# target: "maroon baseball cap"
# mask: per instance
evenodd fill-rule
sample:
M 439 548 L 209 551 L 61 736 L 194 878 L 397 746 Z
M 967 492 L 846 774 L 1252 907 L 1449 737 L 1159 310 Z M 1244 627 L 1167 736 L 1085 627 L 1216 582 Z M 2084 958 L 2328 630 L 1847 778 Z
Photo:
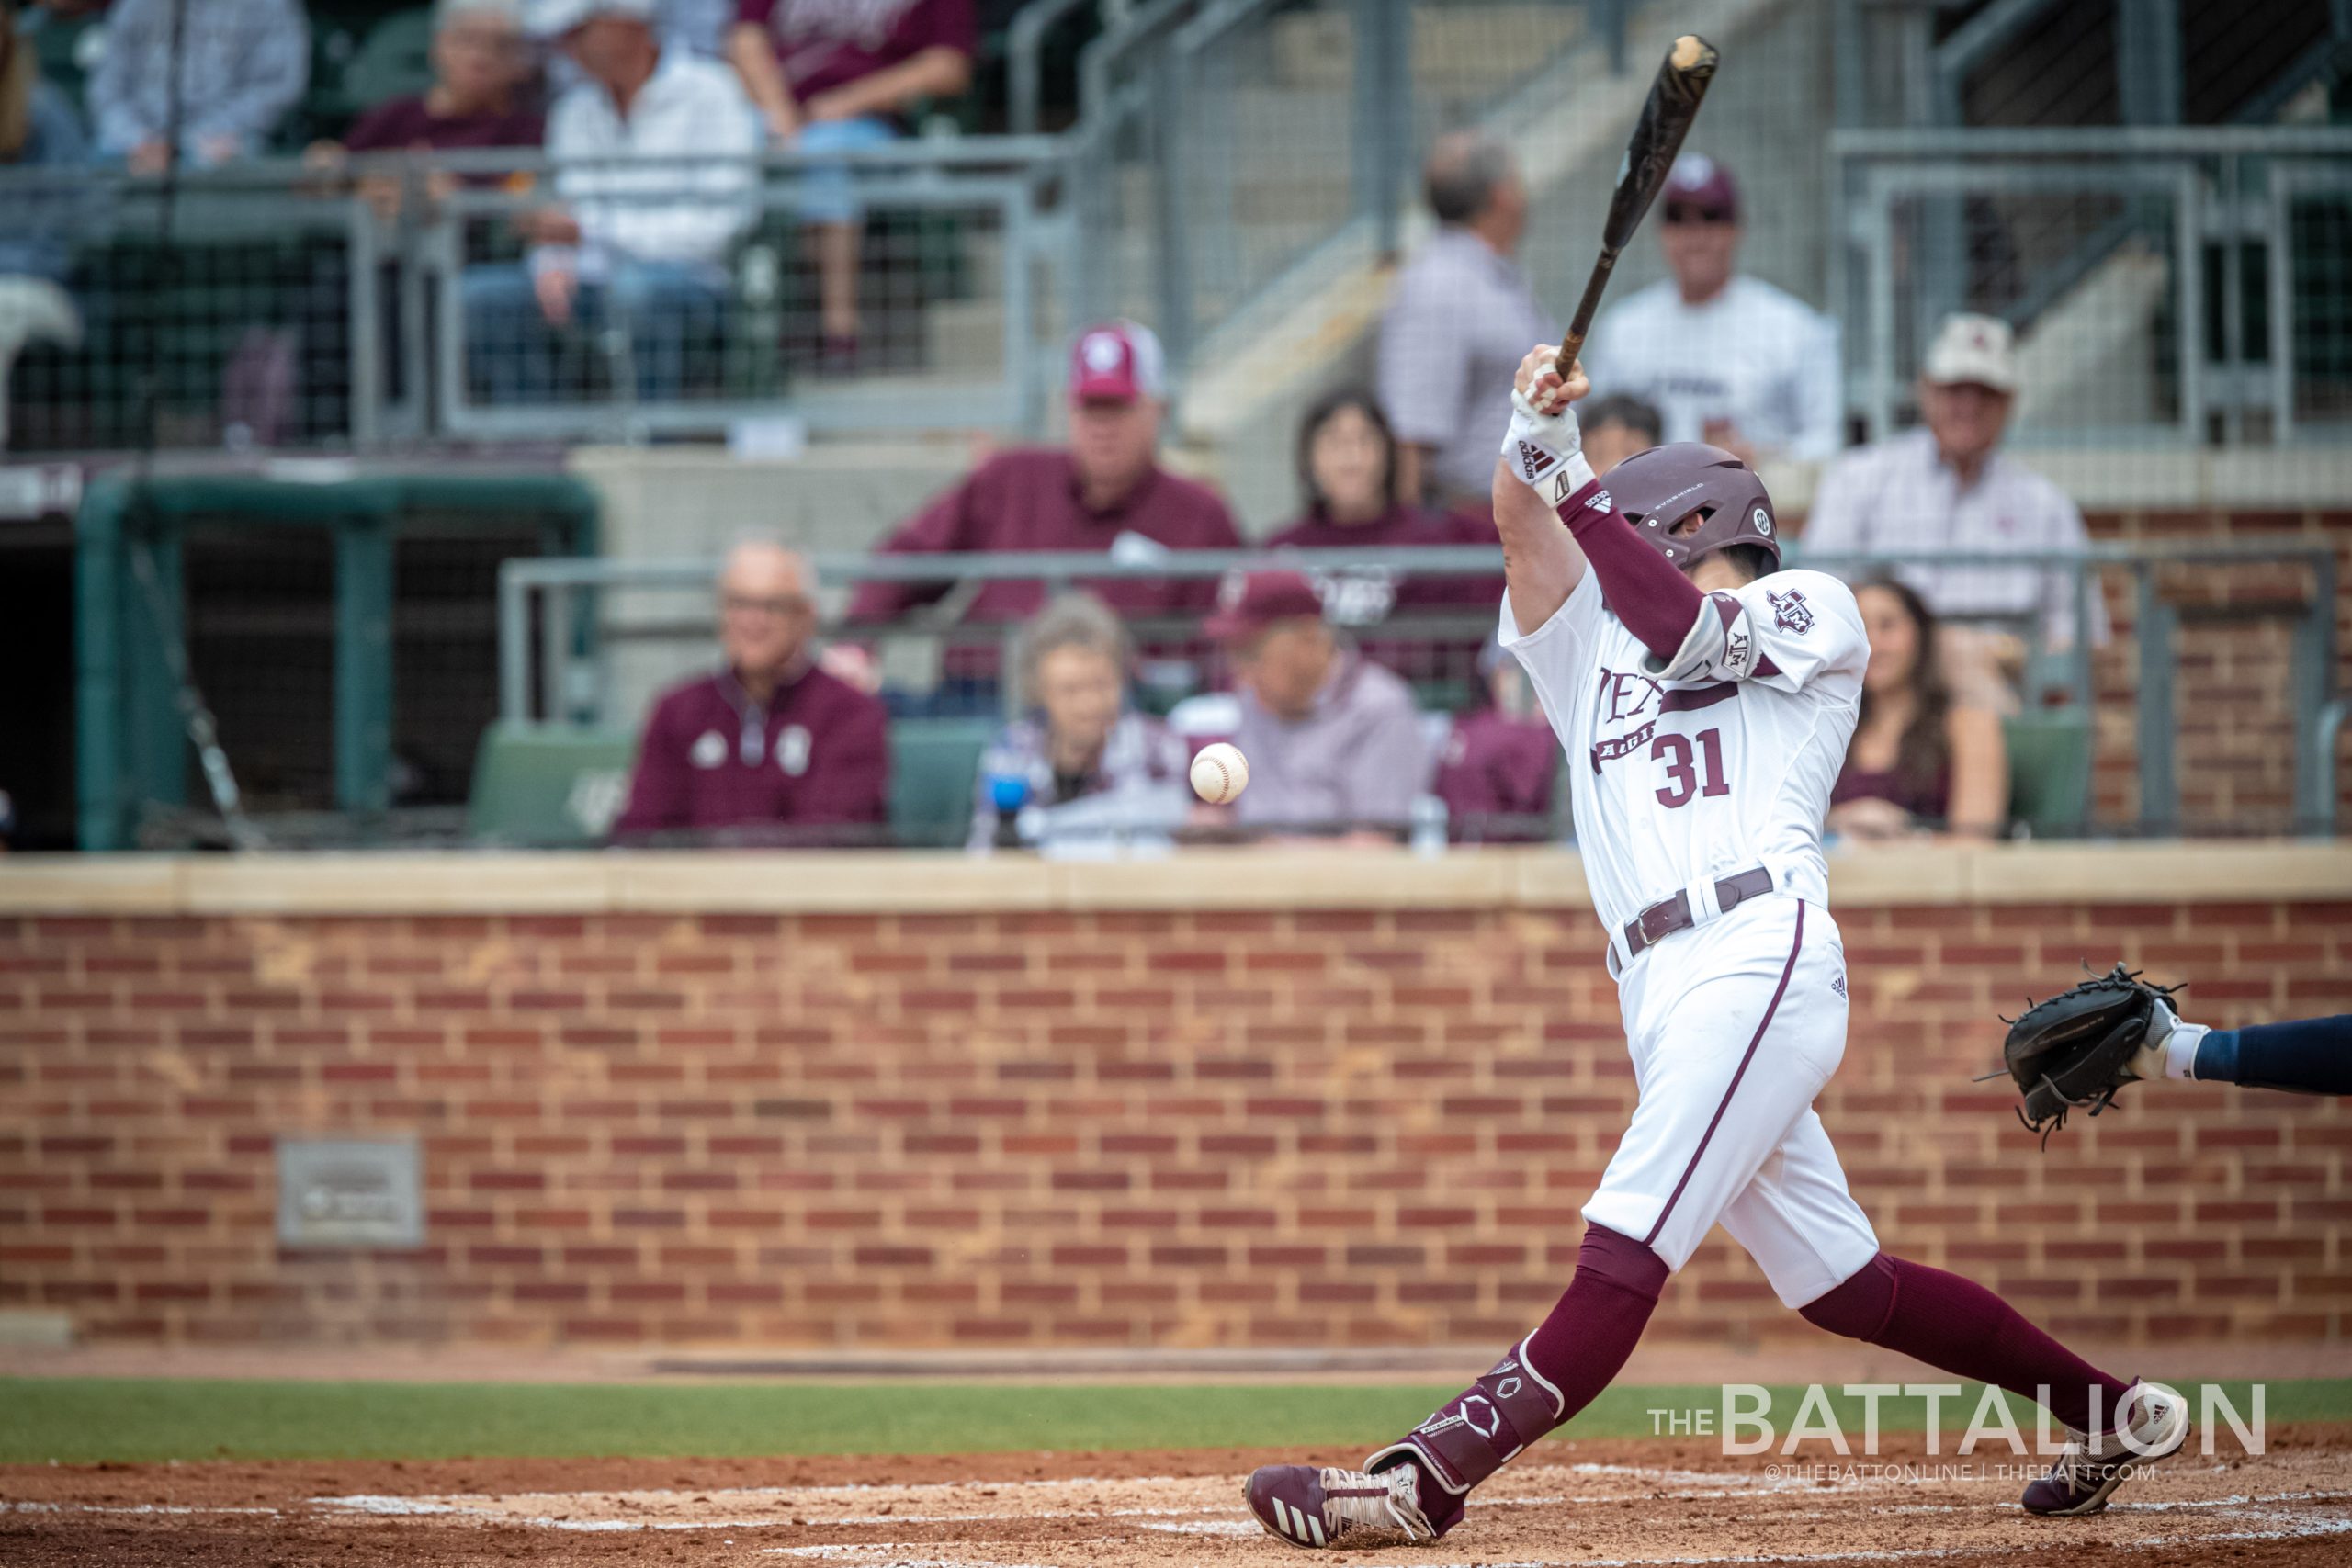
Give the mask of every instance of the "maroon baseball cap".
M 1207 636 L 1223 644 L 1248 642 L 1278 622 L 1294 619 L 1322 619 L 1324 609 L 1320 596 L 1311 581 L 1303 572 L 1278 570 L 1228 576 L 1220 586 L 1217 611 L 1204 625 Z
M 1689 208 L 1717 220 L 1736 220 L 1739 214 L 1739 191 L 1736 181 L 1726 166 L 1703 153 L 1683 153 L 1673 164 L 1663 195 L 1668 208 Z
M 1159 399 L 1165 395 L 1165 367 L 1163 350 L 1155 333 L 1139 323 L 1122 319 L 1101 323 L 1081 333 L 1072 347 L 1069 393 L 1072 401 L 1099 400 L 1132 402 L 1141 399 Z

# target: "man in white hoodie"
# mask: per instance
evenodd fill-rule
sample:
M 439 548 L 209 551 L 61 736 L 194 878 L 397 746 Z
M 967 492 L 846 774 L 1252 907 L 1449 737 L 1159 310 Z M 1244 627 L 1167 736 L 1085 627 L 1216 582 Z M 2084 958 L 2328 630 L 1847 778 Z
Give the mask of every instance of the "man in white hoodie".
M 1688 152 L 1677 161 L 1661 197 L 1657 230 L 1669 276 L 1626 298 L 1600 316 L 1581 356 L 1596 391 L 1640 397 L 1662 411 L 1665 443 L 1702 441 L 1730 450 L 1752 465 L 1759 456 L 1826 460 L 1843 445 L 1838 339 L 1836 324 L 1786 292 L 1735 270 L 1742 230 L 1740 191 L 1728 167 L 1706 156 Z
M 692 338 L 715 339 L 724 318 L 729 251 L 755 218 L 757 124 L 732 71 L 662 40 L 655 27 L 656 0 L 541 0 L 531 16 L 533 32 L 555 41 L 587 78 L 563 93 L 549 116 L 546 142 L 560 203 L 525 214 L 517 224 L 533 245 L 524 264 L 475 267 L 463 279 L 469 356 L 475 386 L 495 402 L 546 401 L 553 397 L 552 333 L 616 317 L 628 330 L 637 397 L 647 401 L 674 398 L 683 385 L 685 346 Z

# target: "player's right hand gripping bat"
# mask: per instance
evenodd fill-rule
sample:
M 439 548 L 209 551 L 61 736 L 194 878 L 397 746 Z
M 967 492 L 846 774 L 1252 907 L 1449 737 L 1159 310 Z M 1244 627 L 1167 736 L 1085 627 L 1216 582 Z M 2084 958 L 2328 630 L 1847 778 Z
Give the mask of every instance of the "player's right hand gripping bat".
M 1662 62 L 1628 144 L 1607 218 L 1601 251 L 1560 346 L 1558 360 L 1564 376 L 1580 352 L 1615 263 L 1661 189 L 1720 62 L 1717 50 L 1694 34 L 1679 37 Z

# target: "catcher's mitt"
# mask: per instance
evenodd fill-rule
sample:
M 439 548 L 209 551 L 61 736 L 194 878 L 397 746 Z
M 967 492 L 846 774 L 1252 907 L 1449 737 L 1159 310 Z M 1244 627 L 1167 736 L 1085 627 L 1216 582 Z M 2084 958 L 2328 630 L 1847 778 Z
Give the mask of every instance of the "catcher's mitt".
M 2030 1131 L 2041 1133 L 2044 1145 L 2073 1109 L 2086 1108 L 2093 1117 L 2111 1104 L 2117 1090 L 2137 1079 L 2126 1066 L 2146 1039 L 2160 1004 L 2180 987 L 2155 987 L 2119 964 L 2109 974 L 2095 976 L 2029 1008 L 2010 1023 L 2003 1052 L 2007 1069 L 2025 1096 L 2018 1115 Z

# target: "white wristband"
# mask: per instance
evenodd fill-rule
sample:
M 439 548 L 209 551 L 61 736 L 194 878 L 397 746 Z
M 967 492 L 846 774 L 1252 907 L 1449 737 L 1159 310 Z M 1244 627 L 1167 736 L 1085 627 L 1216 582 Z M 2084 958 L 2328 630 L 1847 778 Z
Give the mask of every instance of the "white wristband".
M 1522 392 L 1513 394 L 1513 416 L 1500 452 L 1515 476 L 1555 508 L 1596 477 L 1581 453 L 1580 430 L 1573 409 L 1549 414 L 1539 412 Z

